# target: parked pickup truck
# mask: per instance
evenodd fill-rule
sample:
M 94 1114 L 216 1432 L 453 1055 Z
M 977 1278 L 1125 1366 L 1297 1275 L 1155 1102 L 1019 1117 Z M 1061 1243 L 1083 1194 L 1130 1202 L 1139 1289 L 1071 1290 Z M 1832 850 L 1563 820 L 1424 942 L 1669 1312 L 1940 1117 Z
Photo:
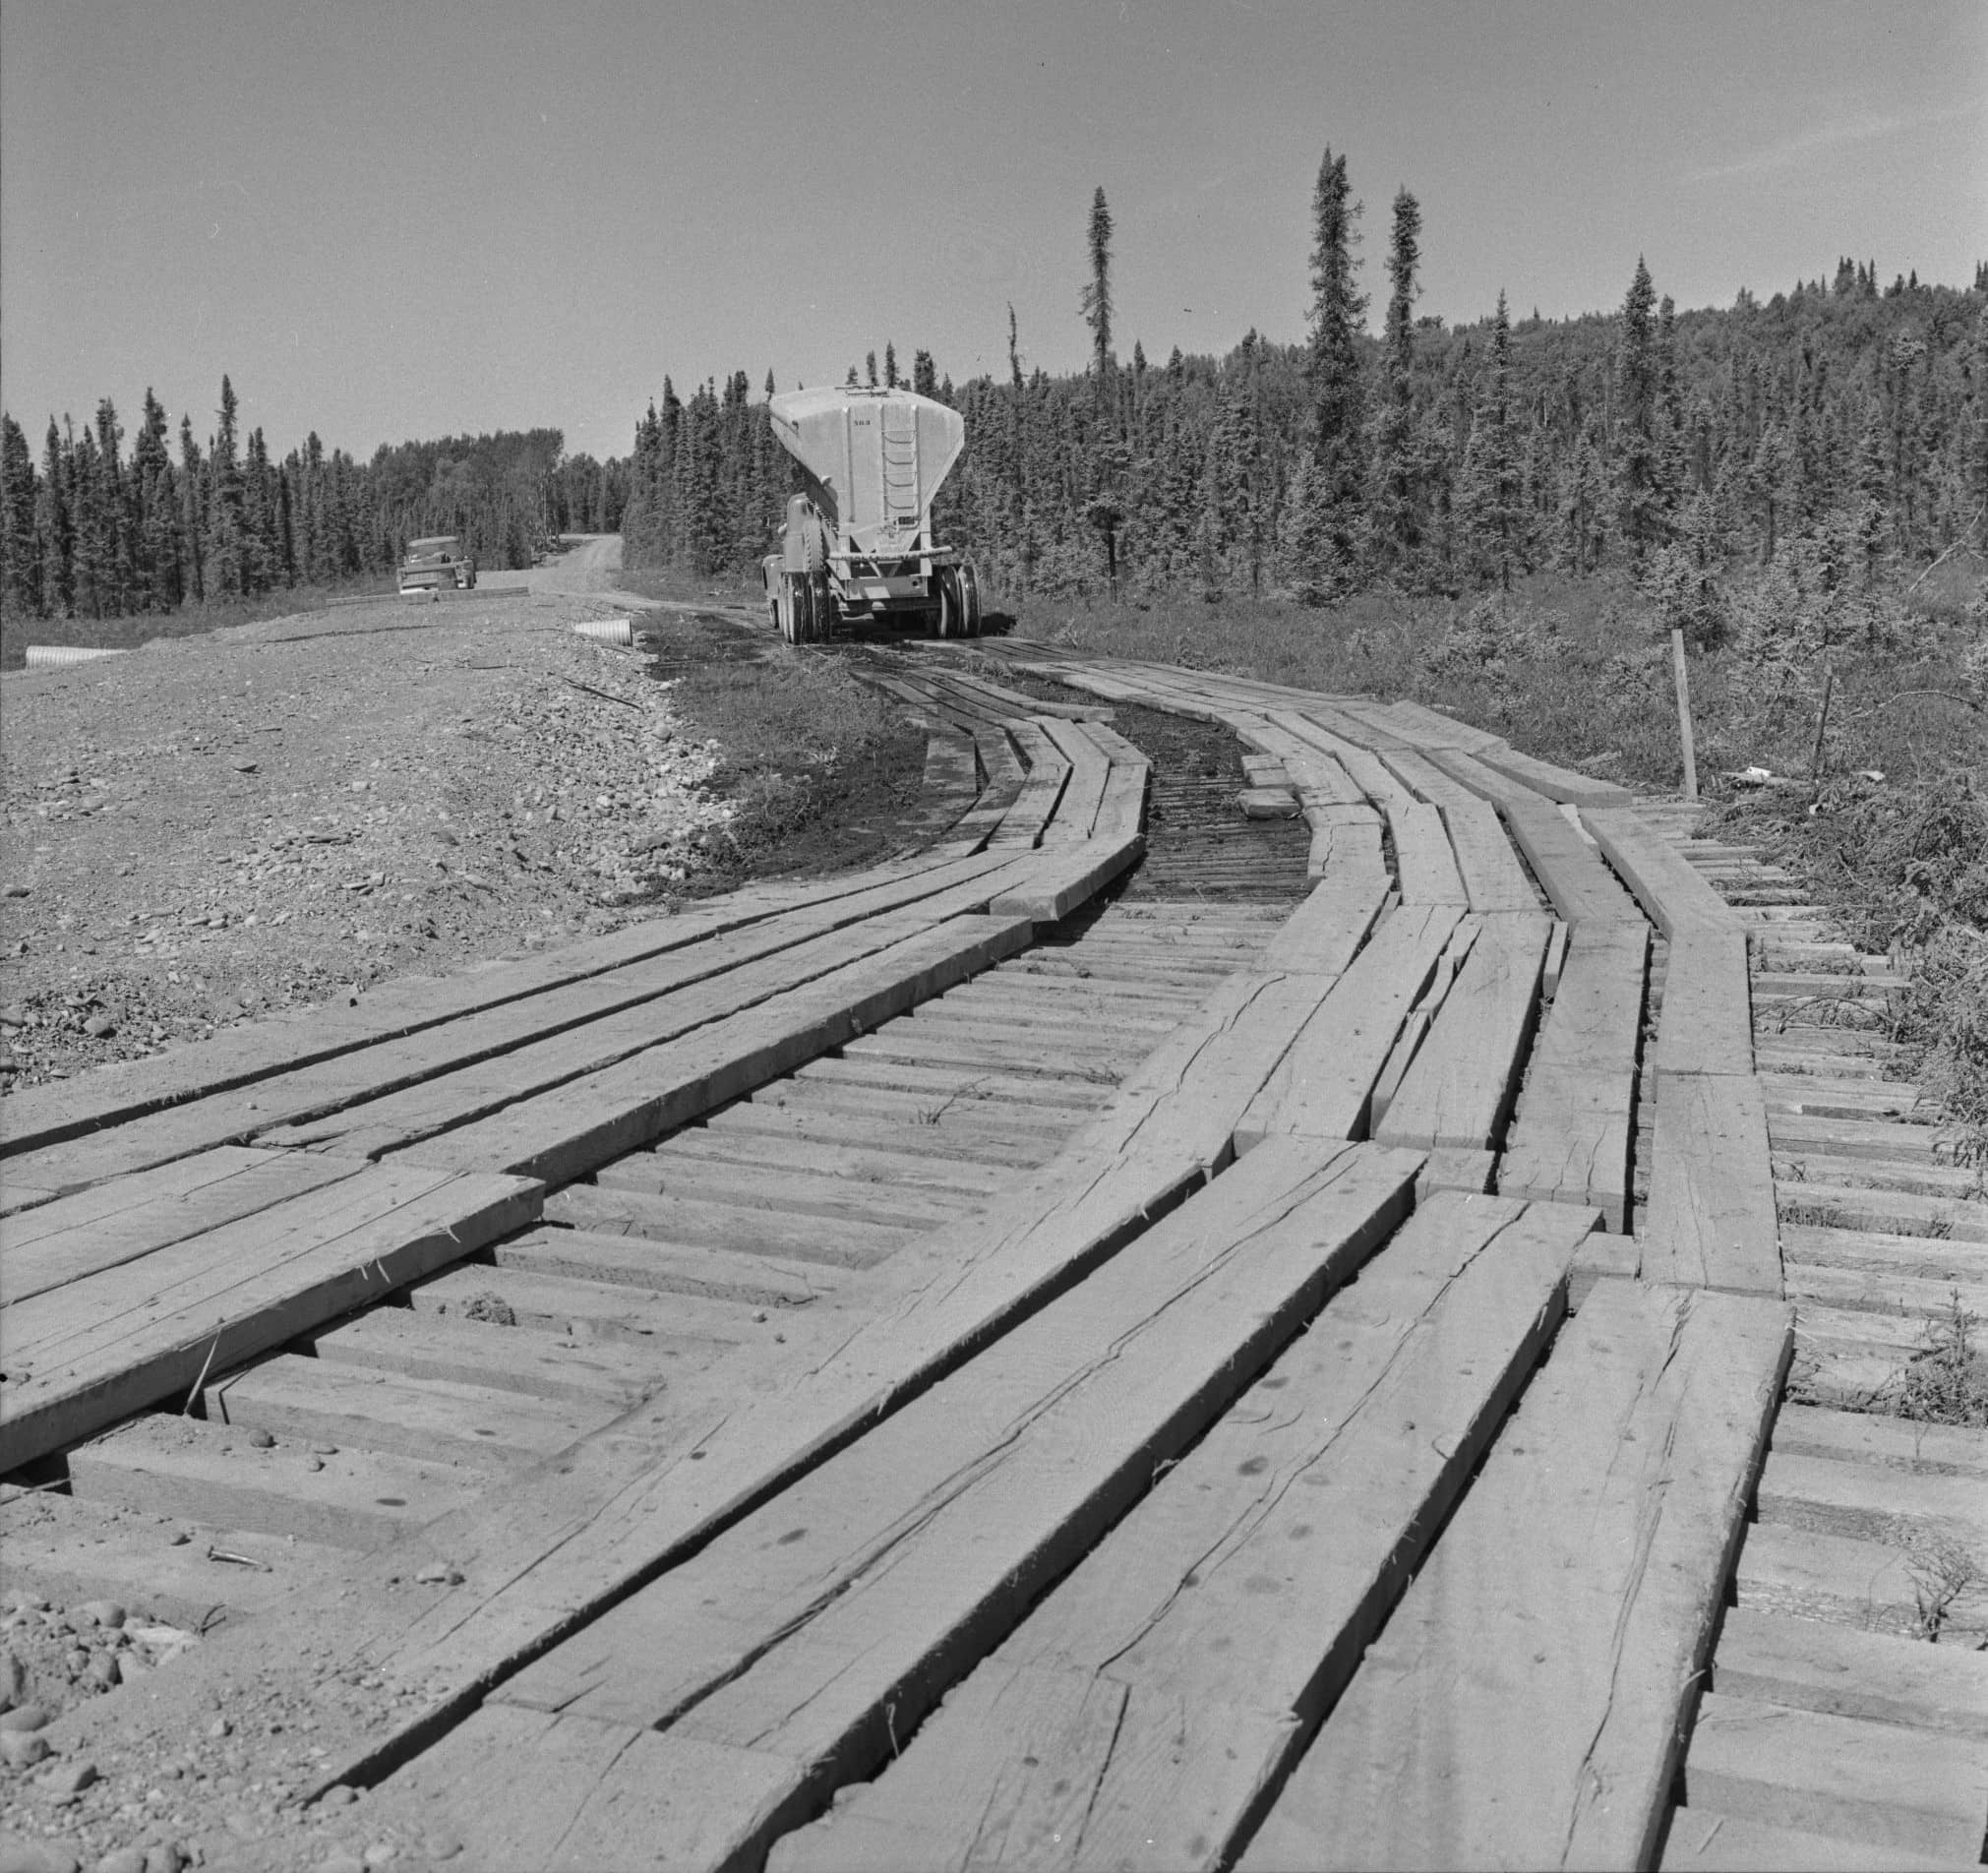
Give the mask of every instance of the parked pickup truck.
M 475 586 L 477 571 L 474 558 L 464 551 L 459 536 L 425 537 L 410 541 L 398 574 L 398 588 L 401 594 L 438 591 L 445 588 L 467 589 Z

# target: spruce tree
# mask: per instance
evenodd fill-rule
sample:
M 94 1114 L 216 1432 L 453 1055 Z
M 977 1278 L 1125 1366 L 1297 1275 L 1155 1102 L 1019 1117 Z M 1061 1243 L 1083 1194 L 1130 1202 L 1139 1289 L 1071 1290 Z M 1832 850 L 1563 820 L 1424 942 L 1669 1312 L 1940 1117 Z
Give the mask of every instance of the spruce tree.
M 1112 292 L 1110 278 L 1111 247 L 1114 225 L 1104 191 L 1100 185 L 1095 192 L 1087 226 L 1087 246 L 1091 276 L 1080 294 L 1083 316 L 1092 332 L 1093 391 L 1098 410 L 1106 409 L 1114 364 L 1112 348 Z
M 1464 523 L 1473 573 L 1509 592 L 1514 571 L 1522 565 L 1521 470 L 1512 433 L 1510 402 L 1510 329 L 1506 297 L 1501 289 L 1493 322 L 1490 352 L 1479 376 L 1479 390 L 1467 451 L 1464 483 Z
M 37 504 L 35 526 L 44 615 L 64 617 L 72 614 L 74 596 L 73 566 L 74 536 L 68 489 L 71 471 L 61 433 L 51 415 L 45 437 L 43 469 Z
M 5 607 L 11 615 L 26 617 L 41 613 L 40 555 L 36 538 L 35 514 L 37 483 L 31 451 L 20 426 L 10 416 L 0 412 L 0 591 L 4 591 Z
M 180 432 L 181 475 L 181 556 L 189 595 L 196 604 L 206 602 L 205 557 L 206 526 L 205 464 L 188 416 L 183 413 Z
M 238 403 L 227 375 L 221 380 L 221 402 L 217 415 L 219 427 L 211 441 L 208 464 L 209 497 L 205 548 L 207 597 L 217 602 L 239 598 L 244 594 L 243 485 L 237 451 Z
M 1352 199 L 1344 154 L 1336 157 L 1328 146 L 1321 164 L 1313 198 L 1314 239 L 1311 277 L 1313 295 L 1306 373 L 1311 408 L 1312 504 L 1316 514 L 1303 529 L 1314 556 L 1311 564 L 1295 569 L 1299 591 L 1311 602 L 1345 592 L 1356 582 L 1365 556 L 1364 449 L 1358 340 L 1367 300 L 1356 290 L 1355 255 L 1360 205 Z
M 1659 440 L 1659 375 L 1653 281 L 1641 255 L 1623 305 L 1615 376 L 1616 496 L 1618 524 L 1632 564 L 1638 565 L 1667 534 L 1667 516 L 1661 478 L 1661 452 Z
M 1422 544 L 1421 516 L 1418 512 L 1418 440 L 1414 407 L 1414 306 L 1419 251 L 1420 214 L 1416 199 L 1404 187 L 1395 197 L 1388 268 L 1391 285 L 1382 360 L 1383 394 L 1374 463 L 1375 494 L 1373 527 L 1377 554 L 1398 574 L 1415 579 Z
M 885 388 L 892 390 L 898 388 L 899 383 L 898 368 L 893 341 L 886 340 L 883 368 Z

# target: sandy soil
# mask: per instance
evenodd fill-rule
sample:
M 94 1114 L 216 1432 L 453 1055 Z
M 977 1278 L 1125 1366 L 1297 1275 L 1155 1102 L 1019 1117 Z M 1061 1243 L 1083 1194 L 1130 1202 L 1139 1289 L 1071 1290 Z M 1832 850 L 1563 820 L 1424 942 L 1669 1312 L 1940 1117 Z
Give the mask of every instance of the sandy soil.
M 0 1084 L 19 1086 L 198 1038 L 228 1022 L 398 976 L 441 971 L 626 921 L 625 902 L 680 876 L 688 841 L 731 812 L 704 790 L 716 750 L 686 738 L 662 685 L 633 657 L 574 634 L 576 623 L 628 615 L 641 601 L 614 590 L 621 542 L 606 537 L 529 574 L 491 574 L 473 593 L 435 602 L 384 598 L 175 641 L 66 670 L 8 673 L 0 688 Z

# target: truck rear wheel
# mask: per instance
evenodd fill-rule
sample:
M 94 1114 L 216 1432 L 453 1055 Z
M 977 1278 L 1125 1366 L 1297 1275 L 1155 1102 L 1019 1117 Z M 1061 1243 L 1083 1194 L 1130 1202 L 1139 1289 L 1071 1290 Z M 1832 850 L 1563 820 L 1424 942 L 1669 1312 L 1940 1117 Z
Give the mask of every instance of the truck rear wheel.
M 976 574 L 971 563 L 963 563 L 958 567 L 956 575 L 959 603 L 960 634 L 971 637 L 980 636 L 982 628 L 982 614 Z

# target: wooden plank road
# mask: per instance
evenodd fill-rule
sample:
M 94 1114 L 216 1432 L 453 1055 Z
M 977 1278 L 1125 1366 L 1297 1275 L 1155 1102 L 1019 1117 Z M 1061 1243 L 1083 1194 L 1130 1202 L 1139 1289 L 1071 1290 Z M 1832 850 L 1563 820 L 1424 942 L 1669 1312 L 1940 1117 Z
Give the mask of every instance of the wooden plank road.
M 1656 1847 L 1721 1596 L 1793 1340 L 1788 1311 L 1773 1302 L 1610 1282 L 1599 1285 L 1494 1445 L 1480 1477 L 1239 1862 L 1241 1868 L 1645 1866 Z
M 341 1314 L 533 1220 L 543 1187 L 526 1179 L 408 1167 L 352 1164 L 338 1180 L 150 1252 L 143 1282 L 135 1287 L 124 1264 L 106 1268 L 6 1306 L 0 1322 L 8 1343 L 8 1379 L 0 1398 L 0 1471 L 15 1469 L 142 1408 Z
M 1422 1209 L 1262 1378 L 952 1695 L 908 1750 L 823 1821 L 779 1843 L 769 1864 L 781 1870 L 862 1866 L 1216 1866 L 1224 1863 L 1355 1667 L 1558 1321 L 1570 1256 L 1589 1220 L 1491 1198 L 1443 1195 Z
M 1285 920 L 1237 903 L 1141 928 L 1142 898 L 1060 922 L 1140 859 L 1150 761 L 1082 700 L 1043 703 L 950 665 L 956 645 L 874 673 L 932 720 L 923 861 L 538 988 L 305 1067 L 288 1092 L 331 1101 L 295 1125 L 273 1070 L 117 1126 L 22 1152 L 35 1205 L 7 1218 L 7 1307 L 85 1381 L 193 1389 L 215 1421 L 141 1419 L 78 1453 L 78 1509 L 168 1512 L 188 1501 L 324 1552 L 271 1625 L 223 1631 L 152 1685 L 63 1721 L 57 1746 L 144 1761 L 274 1673 L 302 1700 L 270 1757 L 300 1794 L 373 1782 L 365 1826 L 404 1847 L 446 1823 L 479 1865 L 1651 1865 L 1688 1759 L 1690 1861 L 1716 1863 L 1702 1817 L 1725 1810 L 1763 1853 L 1817 1814 L 1931 1853 L 1962 1841 L 1977 1791 L 1925 1746 L 1873 1742 L 1866 1778 L 1777 1777 L 1753 1703 L 1814 1719 L 1819 1760 L 1847 1761 L 1851 1725 L 1923 1724 L 1916 1678 L 1887 1654 L 1867 1711 L 1776 1627 L 1737 1648 L 1685 1756 L 1750 1502 L 1763 1520 L 1739 1596 L 1844 1597 L 1822 1549 L 1980 1533 L 1971 1474 L 1837 1446 L 1821 1416 L 1761 1468 L 1790 1351 L 1771 1149 L 1806 1153 L 1863 1247 L 1789 1275 L 1813 1346 L 1972 1263 L 1952 1168 L 1790 1108 L 1754 1073 L 1746 917 L 1714 887 L 1759 888 L 1726 851 L 1679 845 L 1687 814 L 1542 763 L 1434 710 L 1005 642 L 977 654 L 1233 732 L 1253 782 L 1291 787 L 1310 821 L 1312 888 Z M 434 1230 L 383 1224 L 382 1280 L 417 1278 L 404 1308 L 331 1316 L 357 1256 L 340 1205 L 394 1202 L 390 1179 L 514 1209 L 472 1266 Z M 246 1372 L 215 1311 L 236 1288 L 257 1320 L 309 1342 Z M 59 1198 L 55 1173 L 159 1147 L 164 1158 Z M 1813 943 L 1776 953 L 1783 1003 L 1838 963 Z M 1917 1204 L 1960 1215 L 1936 1266 L 1904 1236 Z M 224 1465 L 218 1439 L 265 1423 L 281 1431 L 269 1461 Z M 135 1269 L 165 1289 L 157 1318 L 118 1310 Z M 311 1436 L 341 1448 L 315 1483 L 281 1442 Z M 1247 896 L 1247 866 L 1211 856 L 1204 876 Z M 1816 1543 L 1806 1587 L 1777 1530 Z M 1964 1724 L 1971 1688 L 1956 1680 L 1937 1709 Z M 1220 847 L 1204 786 L 1193 836 Z
M 678 1569 L 520 1673 L 499 1694 L 501 1703 L 664 1734 L 651 1768 L 666 1775 L 687 1774 L 715 1748 L 728 1754 L 736 1773 L 701 1805 L 693 1843 L 712 1863 L 755 1857 L 783 1827 L 890 1757 L 893 1731 L 907 1732 L 990 1637 L 1019 1617 L 1038 1586 L 1073 1561 L 1275 1352 L 1294 1327 L 1384 1239 L 1408 1207 L 1416 1159 L 1372 1147 L 1349 1147 L 1321 1169 L 1314 1151 L 1271 1145 L 1140 1238 L 1083 1283 Z M 497 1846 L 512 1827 L 495 1789 L 528 1776 L 535 1746 L 508 1732 L 502 1754 L 481 1716 L 394 1782 L 389 1797 L 421 1808 L 430 1776 L 445 1786 L 471 1765 L 491 1799 L 471 1853 Z M 684 1864 L 691 1841 L 652 1843 L 663 1864 Z

